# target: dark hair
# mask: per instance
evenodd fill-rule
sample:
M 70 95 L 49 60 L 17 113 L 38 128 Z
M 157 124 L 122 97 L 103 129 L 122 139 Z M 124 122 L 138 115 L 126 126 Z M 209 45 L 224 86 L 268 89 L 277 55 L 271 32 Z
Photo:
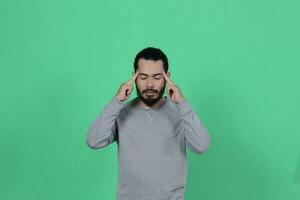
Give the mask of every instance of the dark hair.
M 138 68 L 138 62 L 140 58 L 143 58 L 147 60 L 151 60 L 155 61 L 162 60 L 163 64 L 163 66 L 165 73 L 167 73 L 169 65 L 168 64 L 168 60 L 166 55 L 158 48 L 151 47 L 147 47 L 140 51 L 136 56 L 134 62 L 134 72 L 135 70 L 135 73 Z

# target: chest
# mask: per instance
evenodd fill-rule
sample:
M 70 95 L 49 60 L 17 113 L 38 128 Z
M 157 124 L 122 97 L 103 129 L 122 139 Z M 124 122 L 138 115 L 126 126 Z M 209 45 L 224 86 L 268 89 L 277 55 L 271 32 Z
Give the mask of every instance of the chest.
M 127 146 L 125 147 L 133 148 L 133 146 L 135 150 L 141 150 L 141 151 L 155 148 L 159 149 L 174 146 L 172 145 L 177 145 L 184 139 L 182 121 L 181 117 L 175 112 L 160 112 L 150 111 L 143 112 L 133 111 L 122 117 L 117 121 L 117 124 L 119 143 L 122 147 Z

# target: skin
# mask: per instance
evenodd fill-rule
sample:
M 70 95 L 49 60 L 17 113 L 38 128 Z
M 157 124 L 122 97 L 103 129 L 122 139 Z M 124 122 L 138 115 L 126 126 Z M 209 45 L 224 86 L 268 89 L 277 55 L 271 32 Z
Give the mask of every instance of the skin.
M 135 82 L 138 99 L 138 103 L 143 109 L 158 108 L 164 103 L 165 99 L 163 96 L 166 85 L 167 87 L 167 94 L 170 99 L 175 103 L 181 102 L 184 98 L 181 92 L 179 87 L 170 79 L 170 72 L 165 73 L 163 67 L 163 63 L 161 60 L 155 61 L 151 60 L 147 60 L 141 57 L 138 62 L 138 69 L 132 73 L 132 78 L 121 85 L 116 95 L 119 100 L 124 101 L 128 99 L 132 92 L 133 88 L 132 84 Z M 148 91 L 153 93 L 147 93 Z

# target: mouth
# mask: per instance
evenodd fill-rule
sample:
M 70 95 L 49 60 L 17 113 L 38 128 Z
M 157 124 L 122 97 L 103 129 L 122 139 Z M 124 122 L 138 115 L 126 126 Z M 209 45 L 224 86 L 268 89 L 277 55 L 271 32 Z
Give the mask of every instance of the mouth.
M 154 97 L 156 93 L 157 92 L 149 91 L 144 93 L 146 94 L 145 95 L 148 97 Z
M 155 94 L 157 92 L 144 92 L 147 94 Z

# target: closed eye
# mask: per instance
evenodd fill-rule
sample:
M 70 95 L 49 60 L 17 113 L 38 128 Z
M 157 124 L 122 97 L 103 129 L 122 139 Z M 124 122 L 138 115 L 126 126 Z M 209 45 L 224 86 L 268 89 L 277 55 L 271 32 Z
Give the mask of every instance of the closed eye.
M 159 74 L 154 76 L 156 80 L 157 79 L 158 80 L 162 78 L 162 76 L 163 75 Z
M 146 75 L 139 75 L 140 79 L 144 80 L 148 77 Z
M 159 80 L 164 76 L 161 74 L 157 74 L 153 76 L 155 80 Z M 149 77 L 147 75 L 141 74 L 140 73 L 139 77 L 141 80 L 145 80 Z

